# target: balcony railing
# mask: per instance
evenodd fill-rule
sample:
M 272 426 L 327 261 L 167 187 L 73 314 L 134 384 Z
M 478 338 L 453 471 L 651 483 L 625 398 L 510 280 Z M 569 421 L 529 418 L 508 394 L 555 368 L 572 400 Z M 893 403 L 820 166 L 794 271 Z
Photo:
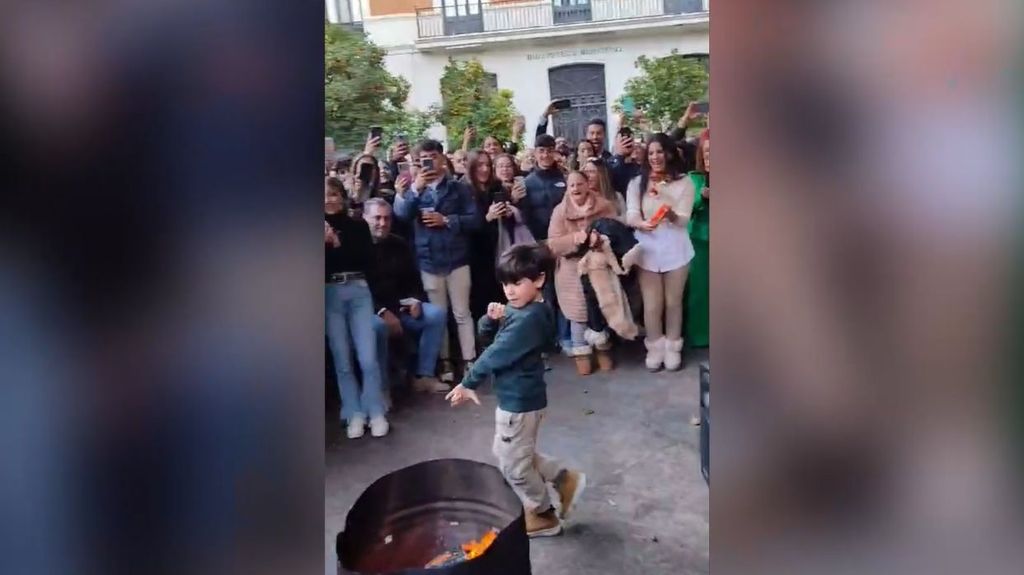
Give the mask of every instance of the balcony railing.
M 477 0 L 445 0 L 446 7 L 417 9 L 418 35 L 420 39 L 436 38 L 476 33 L 513 31 L 586 22 L 598 22 L 705 12 L 705 0 L 542 0 L 530 2 L 497 2 Z

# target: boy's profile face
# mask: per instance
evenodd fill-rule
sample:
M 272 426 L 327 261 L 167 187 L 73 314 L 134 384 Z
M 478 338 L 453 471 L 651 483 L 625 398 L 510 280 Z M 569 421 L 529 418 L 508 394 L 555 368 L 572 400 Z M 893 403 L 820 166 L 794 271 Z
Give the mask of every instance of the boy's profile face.
M 541 291 L 545 282 L 545 275 L 541 274 L 536 280 L 531 280 L 527 278 L 523 278 L 515 283 L 504 283 L 503 288 L 505 295 L 508 300 L 509 304 L 515 308 L 521 308 L 539 299 Z

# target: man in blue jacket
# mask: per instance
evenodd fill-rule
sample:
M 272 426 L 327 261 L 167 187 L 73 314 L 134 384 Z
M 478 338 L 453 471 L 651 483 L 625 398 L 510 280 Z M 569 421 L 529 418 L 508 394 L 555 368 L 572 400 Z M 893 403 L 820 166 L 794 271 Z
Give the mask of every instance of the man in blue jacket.
M 412 168 L 414 180 L 409 190 L 396 195 L 394 206 L 395 212 L 400 219 L 413 222 L 416 256 L 424 287 L 430 303 L 447 312 L 450 303 L 457 327 L 464 367 L 467 372 L 476 358 L 474 326 L 470 310 L 469 233 L 482 227 L 482 220 L 468 185 L 457 181 L 449 174 L 441 143 L 434 140 L 425 140 L 420 144 L 418 159 Z M 454 368 L 452 364 L 447 335 L 442 339 L 441 360 L 441 382 L 454 383 Z

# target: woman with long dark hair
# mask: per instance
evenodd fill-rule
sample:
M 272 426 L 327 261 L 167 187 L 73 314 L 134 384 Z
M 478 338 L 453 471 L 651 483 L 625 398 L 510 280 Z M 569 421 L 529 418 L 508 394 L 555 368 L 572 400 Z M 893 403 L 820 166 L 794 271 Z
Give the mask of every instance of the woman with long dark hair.
M 502 185 L 495 175 L 490 155 L 482 150 L 474 150 L 469 153 L 464 180 L 472 189 L 478 212 L 484 215 L 485 223 L 481 228 L 470 235 L 470 271 L 471 277 L 470 310 L 475 322 L 485 315 L 490 302 L 505 302 L 504 293 L 496 278 L 496 265 L 495 256 L 501 224 L 501 220 L 511 215 L 507 204 L 493 201 L 497 195 L 501 199 Z
M 598 157 L 595 151 L 594 146 L 589 140 L 583 139 L 577 144 L 575 153 L 572 156 L 569 166 L 572 171 L 581 171 L 589 159 L 594 157 Z
M 669 370 L 679 370 L 682 365 L 682 301 L 690 263 L 695 253 L 688 232 L 688 225 L 694 202 L 694 191 L 681 169 L 681 160 L 675 143 L 664 133 L 656 133 L 646 144 L 647 155 L 640 174 L 630 181 L 627 192 L 627 221 L 633 228 L 641 249 L 639 263 L 639 279 L 642 293 L 647 353 L 646 364 L 649 370 L 656 371 L 664 367 Z

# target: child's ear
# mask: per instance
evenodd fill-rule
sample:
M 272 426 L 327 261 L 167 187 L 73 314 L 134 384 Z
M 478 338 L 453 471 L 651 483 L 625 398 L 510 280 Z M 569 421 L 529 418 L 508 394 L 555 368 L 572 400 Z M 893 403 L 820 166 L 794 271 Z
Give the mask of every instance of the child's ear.
M 536 289 L 541 290 L 546 282 L 546 274 L 542 272 L 536 280 L 533 280 L 534 286 L 535 284 Z

